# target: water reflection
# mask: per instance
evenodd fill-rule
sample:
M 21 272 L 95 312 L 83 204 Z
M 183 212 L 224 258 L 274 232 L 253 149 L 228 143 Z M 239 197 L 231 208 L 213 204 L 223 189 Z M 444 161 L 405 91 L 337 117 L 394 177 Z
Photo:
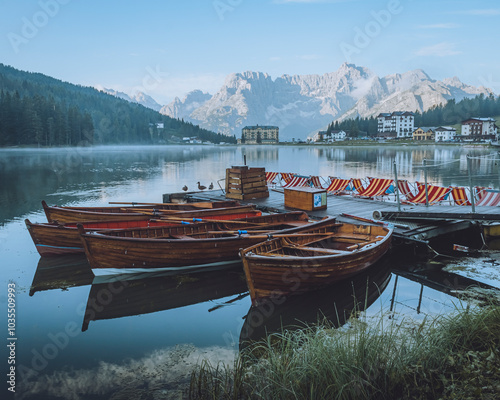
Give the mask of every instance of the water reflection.
M 147 273 L 128 276 L 122 275 L 115 278 L 96 277 L 90 291 L 83 321 L 82 331 L 87 331 L 90 321 L 118 318 L 178 308 L 231 296 L 241 295 L 247 292 L 247 288 L 241 264 L 234 268 L 221 270 L 187 274 L 157 273 Z
M 440 265 L 438 266 L 430 264 L 417 264 L 410 268 L 405 270 L 397 269 L 392 271 L 395 276 L 394 293 L 391 299 L 391 311 L 394 303 L 397 299 L 395 295 L 399 278 L 400 277 L 416 282 L 421 286 L 418 305 L 416 311 L 420 313 L 420 307 L 422 303 L 422 293 L 425 286 L 434 290 L 459 299 L 462 299 L 465 291 L 472 288 L 477 288 L 496 291 L 498 288 L 461 275 L 443 270 Z
M 163 193 L 179 191 L 185 185 L 194 189 L 196 181 L 201 181 L 207 185 L 224 177 L 225 169 L 232 165 L 242 165 L 245 157 L 249 165 L 263 167 L 268 171 L 295 172 L 307 175 L 336 176 L 345 178 L 392 177 L 395 160 L 400 179 L 423 180 L 423 159 L 427 160 L 428 182 L 438 185 L 468 186 L 466 154 L 472 156 L 473 185 L 499 187 L 499 170 L 498 155 L 487 148 L 466 148 L 462 146 L 386 146 L 346 146 L 342 147 L 288 146 L 176 146 L 138 147 L 107 147 L 60 149 L 30 149 L 0 150 L 0 225 L 15 217 L 22 217 L 28 213 L 40 210 L 40 201 L 44 199 L 50 203 L 62 205 L 88 203 L 102 205 L 111 200 L 144 201 L 159 202 Z
M 41 200 L 46 199 L 49 203 L 63 205 L 86 201 L 105 203 L 113 191 L 133 184 L 134 189 L 129 191 L 139 197 L 141 192 L 148 193 L 151 186 L 156 187 L 156 202 L 160 201 L 162 192 L 175 189 L 179 191 L 182 186 L 179 182 L 186 177 L 191 178 L 185 182 L 194 188 L 193 170 L 206 170 L 213 171 L 212 181 L 223 176 L 224 168 L 214 168 L 210 166 L 214 159 L 227 165 L 233 163 L 234 148 L 215 147 L 211 146 L 203 147 L 166 146 L 162 147 L 109 147 L 54 149 L 34 150 L 35 149 L 0 150 L 0 225 L 14 217 L 21 217 L 28 213 L 41 209 Z M 157 181 L 166 182 L 162 190 Z M 174 186 L 169 190 L 168 184 Z
M 73 256 L 40 257 L 30 289 L 29 294 L 31 296 L 40 291 L 58 289 L 67 290 L 72 287 L 91 285 L 94 278 L 94 275 L 88 262 L 85 255 L 71 255 Z
M 350 279 L 342 281 L 320 290 L 301 295 L 280 299 L 276 301 L 270 300 L 264 302 L 258 306 L 252 306 L 246 316 L 240 335 L 240 348 L 244 348 L 249 342 L 262 339 L 268 334 L 274 332 L 280 332 L 284 329 L 295 329 L 315 324 L 326 320 L 336 327 L 343 325 L 354 312 L 359 312 L 368 308 L 385 290 L 391 278 L 391 270 L 390 263 L 385 259 L 375 264 L 367 270 Z

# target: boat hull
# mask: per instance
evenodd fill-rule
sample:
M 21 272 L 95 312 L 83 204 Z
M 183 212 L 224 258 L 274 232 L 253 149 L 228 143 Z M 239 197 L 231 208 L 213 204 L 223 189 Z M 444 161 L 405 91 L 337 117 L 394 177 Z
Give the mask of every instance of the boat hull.
M 232 222 L 229 227 L 224 224 L 211 222 L 188 225 L 105 232 L 82 233 L 81 236 L 86 255 L 92 269 L 146 269 L 190 267 L 209 264 L 237 261 L 239 250 L 256 244 L 263 240 L 263 234 L 256 237 L 246 234 L 228 234 L 224 236 L 209 233 L 227 229 L 243 229 L 248 225 L 248 221 L 263 223 L 269 221 L 279 224 L 286 224 L 288 229 L 279 232 L 294 232 L 302 230 L 307 223 L 307 214 L 300 212 L 296 213 L 276 214 L 271 216 L 253 217 L 241 222 L 241 226 Z

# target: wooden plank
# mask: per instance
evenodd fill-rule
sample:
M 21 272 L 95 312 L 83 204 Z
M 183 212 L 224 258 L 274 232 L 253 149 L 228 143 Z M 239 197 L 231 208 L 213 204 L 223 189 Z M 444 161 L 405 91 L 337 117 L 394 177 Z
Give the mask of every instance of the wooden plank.
M 252 185 L 252 187 L 259 186 L 267 186 L 267 181 L 264 179 L 266 178 L 252 178 L 254 179 L 247 180 L 243 180 L 242 183 L 244 185 Z
M 253 177 L 265 175 L 265 171 L 258 171 L 248 170 L 250 171 L 235 172 L 231 172 L 231 174 L 233 174 L 241 176 L 243 178 L 251 178 Z
M 268 191 L 266 192 L 261 192 L 248 194 L 236 193 L 226 193 L 226 197 L 228 198 L 242 200 L 248 200 L 262 198 L 269 197 L 269 193 Z
M 258 187 L 253 187 L 244 189 L 243 192 L 245 194 L 255 193 L 262 192 L 267 192 L 267 186 L 264 187 L 260 186 Z
M 229 178 L 231 179 L 235 179 L 239 180 L 248 181 L 265 180 L 265 173 L 247 174 L 245 174 L 229 173 Z
M 243 183 L 239 182 L 240 183 L 235 182 L 231 182 L 229 183 L 229 187 L 243 189 L 253 188 L 257 187 L 261 187 L 262 189 L 267 188 L 267 185 L 265 181 L 260 180 L 260 181 L 251 182 L 247 183 L 246 181 L 243 181 Z

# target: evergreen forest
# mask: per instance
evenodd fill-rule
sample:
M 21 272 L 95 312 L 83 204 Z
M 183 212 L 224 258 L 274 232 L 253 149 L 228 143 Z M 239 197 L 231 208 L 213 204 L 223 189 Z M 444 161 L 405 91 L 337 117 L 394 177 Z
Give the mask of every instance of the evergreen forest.
M 181 143 L 183 137 L 195 137 L 202 141 L 208 141 L 214 143 L 236 143 L 236 138 L 209 131 L 191 123 L 169 117 L 141 105 L 124 100 L 89 87 L 71 84 L 39 73 L 24 72 L 0 63 L 0 146 L 75 146 L 105 144 L 140 144 Z

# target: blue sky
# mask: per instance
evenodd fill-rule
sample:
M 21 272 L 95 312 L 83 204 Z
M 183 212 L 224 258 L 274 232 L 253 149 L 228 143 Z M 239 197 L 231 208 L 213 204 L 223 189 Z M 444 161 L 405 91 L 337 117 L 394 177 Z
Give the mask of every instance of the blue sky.
M 500 94 L 500 54 L 499 50 L 500 3 L 496 0 L 189 0 L 148 0 L 144 1 L 118 0 L 0 0 L 0 62 L 19 69 L 42 73 L 77 84 L 109 87 L 127 92 L 141 90 L 163 104 L 196 88 L 213 93 L 219 88 L 227 74 L 249 70 L 269 73 L 274 78 L 286 74 L 322 74 L 336 70 L 345 61 L 369 68 L 379 76 L 421 68 L 435 79 L 458 76 L 464 83 L 487 86 Z

